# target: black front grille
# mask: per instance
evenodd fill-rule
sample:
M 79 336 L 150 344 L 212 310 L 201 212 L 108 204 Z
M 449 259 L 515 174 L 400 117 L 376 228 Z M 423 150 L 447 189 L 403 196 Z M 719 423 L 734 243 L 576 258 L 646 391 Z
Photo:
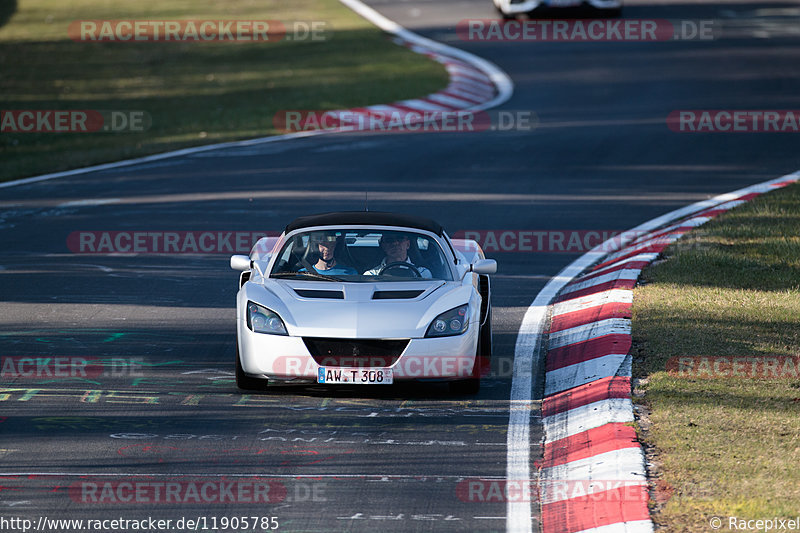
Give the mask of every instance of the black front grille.
M 317 364 L 324 366 L 375 368 L 388 367 L 395 363 L 407 346 L 409 339 L 392 340 L 374 339 L 356 339 L 318 338 L 304 337 L 303 340 L 309 352 Z

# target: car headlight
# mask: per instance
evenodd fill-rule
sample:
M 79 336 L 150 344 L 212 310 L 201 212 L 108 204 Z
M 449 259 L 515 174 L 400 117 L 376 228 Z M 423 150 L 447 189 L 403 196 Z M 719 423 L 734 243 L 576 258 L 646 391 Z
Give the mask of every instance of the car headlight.
M 467 330 L 469 318 L 468 305 L 462 305 L 439 315 L 432 321 L 426 333 L 425 337 L 437 337 L 458 335 L 463 333 Z
M 248 302 L 247 307 L 247 324 L 248 328 L 257 333 L 264 333 L 276 335 L 289 335 L 283 322 L 277 313 L 271 310 L 252 302 Z

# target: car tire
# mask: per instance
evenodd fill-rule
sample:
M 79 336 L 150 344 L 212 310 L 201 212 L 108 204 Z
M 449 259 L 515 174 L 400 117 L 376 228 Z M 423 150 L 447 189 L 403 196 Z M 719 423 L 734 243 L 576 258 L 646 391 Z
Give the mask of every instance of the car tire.
M 235 378 L 237 387 L 242 390 L 262 390 L 266 389 L 268 382 L 266 379 L 253 378 L 245 373 L 241 364 L 239 350 L 237 341 L 235 359 Z
M 453 381 L 449 382 L 449 389 L 452 394 L 465 395 L 472 395 L 476 394 L 480 391 L 481 377 L 487 373 L 490 368 L 490 360 L 492 352 L 492 346 L 491 305 L 487 310 L 487 316 L 484 325 L 481 327 L 477 344 L 477 354 L 475 363 L 470 377 L 466 379 Z

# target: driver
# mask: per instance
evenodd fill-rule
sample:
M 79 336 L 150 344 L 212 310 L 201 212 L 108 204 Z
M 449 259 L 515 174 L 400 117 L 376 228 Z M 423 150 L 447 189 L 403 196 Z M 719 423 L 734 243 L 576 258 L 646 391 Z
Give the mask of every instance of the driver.
M 333 275 L 358 275 L 358 271 L 352 267 L 338 262 L 335 256 L 335 251 L 339 238 L 334 232 L 319 232 L 311 235 L 309 246 L 319 259 L 316 263 L 311 266 L 320 274 Z M 299 270 L 305 271 L 306 267 Z
M 410 241 L 408 235 L 404 234 L 390 234 L 383 234 L 379 240 L 379 244 L 385 255 L 381 263 L 371 269 L 364 272 L 364 275 L 379 275 L 384 267 L 389 264 L 397 262 L 403 262 L 414 266 L 420 273 L 423 278 L 432 278 L 432 274 L 429 269 L 420 265 L 415 265 L 408 256 L 408 250 L 410 246 Z

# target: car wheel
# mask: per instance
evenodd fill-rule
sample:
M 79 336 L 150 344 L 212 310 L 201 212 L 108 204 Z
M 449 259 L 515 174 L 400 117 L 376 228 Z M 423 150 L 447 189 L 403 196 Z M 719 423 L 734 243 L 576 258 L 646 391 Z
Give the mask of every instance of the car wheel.
M 492 327 L 492 308 L 490 304 L 487 309 L 487 316 L 484 325 L 482 326 L 479 338 L 479 352 L 484 368 L 488 371 L 493 350 Z
M 241 364 L 239 350 L 237 341 L 235 360 L 235 375 L 237 387 L 242 390 L 264 390 L 267 386 L 268 381 L 265 379 L 254 378 L 245 374 Z

